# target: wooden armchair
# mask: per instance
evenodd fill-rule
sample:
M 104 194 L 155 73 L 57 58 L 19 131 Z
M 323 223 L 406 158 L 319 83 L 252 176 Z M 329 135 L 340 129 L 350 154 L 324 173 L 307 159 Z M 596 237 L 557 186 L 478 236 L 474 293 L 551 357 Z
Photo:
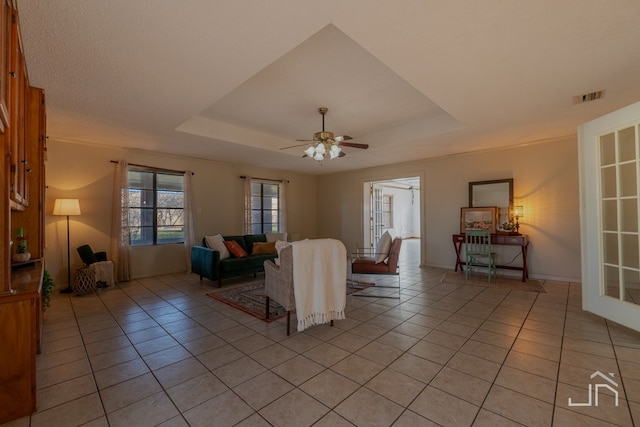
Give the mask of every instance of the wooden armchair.
M 397 237 L 392 242 L 388 255 L 383 262 L 377 262 L 379 254 L 360 250 L 352 255 L 351 264 L 351 273 L 357 275 L 363 274 L 380 275 L 394 275 L 398 277 L 398 286 L 387 286 L 373 285 L 379 288 L 391 288 L 398 289 L 397 296 L 384 296 L 365 293 L 360 294 L 356 292 L 352 294 L 356 296 L 363 296 L 383 298 L 400 298 L 400 285 L 399 256 L 402 243 L 402 239 Z

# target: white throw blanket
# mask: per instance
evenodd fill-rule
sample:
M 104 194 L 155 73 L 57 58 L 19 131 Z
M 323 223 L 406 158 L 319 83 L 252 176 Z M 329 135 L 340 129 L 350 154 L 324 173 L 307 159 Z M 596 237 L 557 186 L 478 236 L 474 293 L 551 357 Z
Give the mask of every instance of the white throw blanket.
M 115 286 L 114 273 L 114 265 L 112 261 L 100 261 L 89 265 L 90 267 L 95 273 L 96 282 L 104 282 L 108 286 Z
M 345 318 L 346 292 L 346 249 L 341 241 L 333 239 L 314 239 L 293 242 L 293 276 L 296 313 L 298 319 L 297 330 L 302 331 L 311 326 Z

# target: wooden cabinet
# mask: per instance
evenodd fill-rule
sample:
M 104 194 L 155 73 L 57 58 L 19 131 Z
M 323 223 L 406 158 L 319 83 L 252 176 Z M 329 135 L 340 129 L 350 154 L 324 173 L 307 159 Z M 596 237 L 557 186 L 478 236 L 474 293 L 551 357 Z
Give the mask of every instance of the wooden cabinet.
M 32 413 L 36 408 L 36 378 L 35 359 L 40 347 L 41 322 L 42 318 L 41 287 L 44 266 L 43 261 L 45 244 L 44 240 L 45 160 L 45 126 L 46 119 L 43 89 L 30 87 L 24 54 L 21 46 L 18 14 L 14 0 L 0 0 L 0 142 L 0 197 L 3 201 L 0 211 L 0 227 L 2 239 L 0 243 L 0 424 Z M 16 248 L 10 246 L 10 240 L 16 240 L 18 227 L 23 227 L 33 262 L 12 272 L 12 256 Z
M 39 327 L 39 311 L 41 307 L 39 289 L 31 286 L 18 291 L 14 294 L 0 298 L 0 323 L 4 331 L 0 336 L 0 385 L 0 424 L 4 423 L 34 412 L 36 408 L 36 375 L 35 360 L 38 343 Z

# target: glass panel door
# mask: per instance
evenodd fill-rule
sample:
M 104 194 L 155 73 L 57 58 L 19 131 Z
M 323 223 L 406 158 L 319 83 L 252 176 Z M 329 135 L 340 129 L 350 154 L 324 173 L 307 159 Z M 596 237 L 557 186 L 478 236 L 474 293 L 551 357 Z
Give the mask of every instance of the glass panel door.
M 383 199 L 384 195 L 382 186 L 374 183 L 372 186 L 372 233 L 373 231 L 372 241 L 373 245 L 377 244 L 378 240 L 382 236 L 384 227 L 384 206 Z
M 603 294 L 618 299 L 638 304 L 638 298 L 640 267 L 638 221 L 638 180 L 639 154 L 636 126 L 629 126 L 600 136 L 600 196 L 602 207 L 601 226 L 602 240 L 604 244 L 604 257 L 603 261 L 604 279 Z
M 579 127 L 581 215 L 582 264 L 583 308 L 636 330 L 640 330 L 640 200 L 639 196 L 640 180 L 640 102 L 587 123 Z

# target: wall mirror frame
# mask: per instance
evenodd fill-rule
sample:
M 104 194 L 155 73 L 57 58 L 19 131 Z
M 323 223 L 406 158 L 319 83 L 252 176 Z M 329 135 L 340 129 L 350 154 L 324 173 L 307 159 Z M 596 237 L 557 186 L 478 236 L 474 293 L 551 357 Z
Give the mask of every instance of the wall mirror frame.
M 507 208 L 507 213 L 513 205 L 513 177 L 507 179 L 503 179 L 469 182 L 469 207 L 486 207 L 495 206 L 502 209 Z

